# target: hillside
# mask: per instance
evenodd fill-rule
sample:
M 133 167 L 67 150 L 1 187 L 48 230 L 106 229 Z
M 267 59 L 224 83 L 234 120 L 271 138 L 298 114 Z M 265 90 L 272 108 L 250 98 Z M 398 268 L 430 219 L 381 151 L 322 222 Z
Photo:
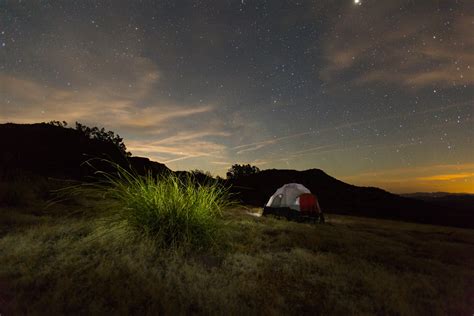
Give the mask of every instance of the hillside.
M 403 194 L 402 196 L 433 203 L 447 207 L 451 209 L 457 209 L 474 212 L 474 194 L 458 193 L 435 192 L 431 193 L 418 192 L 418 193 Z
M 240 199 L 246 203 L 257 206 L 263 206 L 278 187 L 291 182 L 301 183 L 318 196 L 321 206 L 325 212 L 394 219 L 417 222 L 465 227 L 474 227 L 474 205 L 464 203 L 462 208 L 456 205 L 439 203 L 435 200 L 425 201 L 393 194 L 378 188 L 370 187 L 360 187 L 348 184 L 327 175 L 323 170 L 313 169 L 303 171 L 270 169 L 262 171 L 256 174 L 246 176 L 231 182 L 235 187 L 235 192 Z
M 54 177 L 76 179 L 84 179 L 92 174 L 93 170 L 83 163 L 91 159 L 100 158 L 116 162 L 124 167 L 131 166 L 139 172 L 150 170 L 158 173 L 168 169 L 165 165 L 150 161 L 148 158 L 138 157 L 125 157 L 115 145 L 104 141 L 87 137 L 75 129 L 61 127 L 43 123 L 35 124 L 0 124 L 0 177 L 24 172 Z M 107 169 L 108 165 L 95 160 L 93 163 L 95 167 L 102 170 Z

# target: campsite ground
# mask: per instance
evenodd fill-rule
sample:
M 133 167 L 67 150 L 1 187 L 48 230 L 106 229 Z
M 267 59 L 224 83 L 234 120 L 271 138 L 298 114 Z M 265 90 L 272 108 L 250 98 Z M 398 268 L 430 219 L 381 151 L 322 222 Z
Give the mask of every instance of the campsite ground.
M 258 209 L 239 206 L 226 210 L 222 219 L 223 231 L 217 244 L 212 250 L 200 251 L 189 250 L 172 252 L 159 250 L 148 240 L 128 238 L 121 227 L 111 226 L 105 209 L 111 201 L 78 199 L 46 207 L 46 200 L 35 192 L 22 191 L 29 199 L 10 197 L 9 206 L 0 206 L 0 312 L 6 315 L 24 313 L 43 314 L 84 313 L 101 314 L 109 312 L 121 314 L 163 313 L 248 314 L 310 313 L 325 314 L 390 314 L 469 315 L 474 312 L 474 231 L 470 230 L 327 214 L 326 225 L 303 224 L 256 216 Z

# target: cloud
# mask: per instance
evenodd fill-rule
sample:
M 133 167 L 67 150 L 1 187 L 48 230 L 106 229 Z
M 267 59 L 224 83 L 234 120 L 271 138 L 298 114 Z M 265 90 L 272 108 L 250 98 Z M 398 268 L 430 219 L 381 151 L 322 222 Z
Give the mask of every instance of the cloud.
M 474 85 L 474 38 L 471 33 L 474 26 L 474 8 L 470 1 L 461 1 L 451 7 L 456 11 L 439 9 L 437 1 L 417 2 L 407 1 L 367 1 L 361 6 L 356 7 L 350 6 L 332 21 L 332 30 L 324 42 L 324 56 L 327 63 L 320 72 L 321 78 L 328 82 L 337 83 L 341 77 L 348 78 L 354 83 L 361 85 L 368 83 L 390 82 L 415 88 L 434 86 L 446 87 L 456 85 Z M 401 12 L 400 7 L 406 7 Z
M 405 113 L 389 115 L 367 120 L 355 121 L 337 124 L 323 128 L 276 137 L 271 138 L 256 142 L 235 146 L 228 149 L 231 151 L 237 150 L 236 154 L 248 153 L 292 139 L 297 138 L 302 138 L 306 136 L 316 136 L 320 137 L 325 134 L 332 134 L 336 131 L 369 125 L 375 123 L 389 121 L 407 117 Z M 286 161 L 303 156 L 308 155 L 350 150 L 364 148 L 396 147 L 398 148 L 415 145 L 412 143 L 398 143 L 396 144 L 387 144 L 381 145 L 374 144 L 359 146 L 359 145 L 341 148 L 337 148 L 337 144 L 329 144 L 321 145 L 319 144 L 314 147 L 306 148 L 296 151 L 290 151 L 285 157 Z M 449 110 L 462 108 L 464 107 L 473 106 L 473 101 L 466 101 L 418 111 L 410 114 L 410 117 L 423 116 L 428 114 L 445 112 Z
M 227 147 L 213 141 L 206 140 L 207 137 L 227 137 L 231 135 L 226 132 L 215 130 L 204 130 L 195 132 L 191 131 L 184 132 L 180 132 L 175 135 L 155 141 L 132 140 L 127 142 L 129 149 L 136 154 L 151 155 L 153 156 L 158 155 L 161 157 L 160 162 L 169 163 L 194 158 L 205 157 L 221 158 Z
M 226 161 L 210 161 L 211 164 L 226 166 L 230 167 L 232 164 L 232 162 Z
M 104 126 L 125 135 L 125 141 L 129 150 L 134 154 L 148 156 L 165 163 L 206 156 L 220 157 L 217 153 L 225 151 L 226 147 L 216 141 L 215 137 L 229 137 L 231 133 L 222 129 L 222 125 L 214 114 L 216 107 L 208 104 L 186 105 L 165 101 L 149 99 L 148 96 L 154 84 L 159 80 L 159 76 L 150 75 L 149 70 L 143 69 L 143 78 L 138 75 L 133 84 L 136 91 L 128 95 L 123 89 L 121 83 L 114 87 L 112 83 L 99 84 L 79 91 L 71 88 L 66 88 L 46 86 L 36 81 L 7 75 L 0 74 L 0 85 L 5 93 L 2 103 L 0 114 L 0 122 L 32 123 L 55 120 L 72 122 L 77 121 L 90 125 Z M 194 124 L 196 119 L 203 120 L 205 116 L 206 120 L 206 125 Z M 143 98 L 148 98 L 147 105 L 142 104 Z
M 463 174 L 467 173 L 474 172 L 474 163 L 465 163 L 463 164 L 443 164 L 402 168 L 389 169 L 378 171 L 355 174 L 355 175 L 345 177 L 346 179 L 365 178 L 396 178 L 398 182 L 398 180 L 410 179 L 414 177 L 421 178 L 420 174 L 429 174 L 431 177 L 434 174 L 439 174 L 439 172 L 447 172 L 452 173 Z
M 246 144 L 239 145 L 231 148 L 231 150 L 235 150 L 238 149 L 237 154 L 241 154 L 247 152 L 255 151 L 262 148 L 266 147 L 266 146 L 275 144 L 288 139 L 297 138 L 303 136 L 309 135 L 315 133 L 311 131 L 312 132 L 304 132 L 283 136 L 279 137 L 275 137 L 267 140 Z
M 153 142 L 154 145 L 161 144 L 173 145 L 181 143 L 184 141 L 193 141 L 196 139 L 205 137 L 210 136 L 223 136 L 221 137 L 231 136 L 231 133 L 223 131 L 211 130 L 204 130 L 197 132 L 192 131 L 190 132 L 180 132 L 170 137 L 158 140 Z
M 151 102 L 146 106 L 139 105 L 142 97 L 147 94 L 151 82 L 157 78 L 140 79 L 137 83 L 137 87 L 140 92 L 124 97 L 120 87 L 114 87 L 114 93 L 105 93 L 102 86 L 79 91 L 71 89 L 52 87 L 46 87 L 34 81 L 0 74 L 0 84 L 5 92 L 2 109 L 0 113 L 0 121 L 10 121 L 22 123 L 29 123 L 53 120 L 65 120 L 71 122 L 77 121 L 93 123 L 102 123 L 118 128 L 142 129 L 144 133 L 157 133 L 163 130 L 171 121 L 211 112 L 215 109 L 210 105 L 192 105 L 186 106 L 158 101 Z
M 448 174 L 444 174 L 434 175 L 426 177 L 422 177 L 416 178 L 416 180 L 427 181 L 449 181 L 461 179 L 474 178 L 474 172 L 470 172 L 472 173 L 462 173 Z
M 379 186 L 395 192 L 434 191 L 474 193 L 474 163 L 464 163 L 462 164 L 443 164 L 413 167 L 389 169 L 362 173 L 341 177 L 342 180 L 361 185 Z
M 242 149 L 238 151 L 237 150 L 237 154 L 241 154 L 258 150 L 267 146 L 270 145 L 277 143 L 277 140 L 272 140 L 274 139 L 270 140 L 249 144 L 238 146 L 236 147 L 243 147 L 246 149 Z

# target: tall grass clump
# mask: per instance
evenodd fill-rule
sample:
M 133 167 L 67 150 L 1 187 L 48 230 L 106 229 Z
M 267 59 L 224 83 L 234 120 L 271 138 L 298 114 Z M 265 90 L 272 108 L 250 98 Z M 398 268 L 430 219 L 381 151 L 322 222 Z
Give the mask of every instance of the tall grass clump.
M 117 213 L 119 221 L 124 221 L 130 229 L 153 239 L 163 247 L 193 246 L 199 248 L 203 248 L 215 243 L 219 230 L 219 218 L 223 209 L 231 204 L 228 190 L 217 182 L 209 182 L 205 184 L 199 184 L 190 176 L 179 177 L 173 173 L 169 173 L 155 177 L 150 173 L 145 176 L 141 176 L 116 165 L 117 172 L 112 173 L 104 172 L 98 172 L 103 178 L 99 183 L 92 186 L 93 190 L 117 201 L 118 207 Z

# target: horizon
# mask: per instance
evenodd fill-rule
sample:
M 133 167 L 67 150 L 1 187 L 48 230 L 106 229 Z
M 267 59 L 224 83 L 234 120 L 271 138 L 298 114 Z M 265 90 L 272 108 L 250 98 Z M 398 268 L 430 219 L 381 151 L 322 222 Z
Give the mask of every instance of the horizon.
M 469 195 L 474 194 L 474 192 L 467 192 L 456 191 L 452 192 L 444 191 L 394 191 L 372 184 L 357 184 L 348 180 L 338 178 L 334 176 L 322 169 L 317 167 L 314 167 L 306 169 L 300 169 L 278 168 L 263 168 L 259 171 L 274 170 L 279 170 L 298 171 L 302 172 L 304 171 L 308 171 L 313 169 L 317 170 L 321 170 L 329 176 L 337 179 L 352 185 L 356 185 L 364 187 L 371 187 L 380 188 L 393 193 L 401 195 L 414 194 L 437 194 L 441 193 L 452 194 L 458 194 L 462 195 L 465 194 Z M 1 124 L 51 124 L 48 122 L 26 123 L 5 122 L 7 123 L 0 123 Z M 198 170 L 203 172 L 207 172 L 209 170 L 203 170 L 198 168 L 192 169 L 182 170 L 170 168 L 173 171 L 188 171 Z M 149 157 L 143 156 L 138 156 L 131 153 L 132 157 L 140 157 L 149 159 L 155 162 L 161 163 L 163 162 L 153 160 Z M 211 173 L 212 177 L 216 177 L 218 176 L 225 179 L 227 174 L 219 174 Z M 66 128 L 70 128 L 74 129 L 73 125 L 67 124 L 67 126 L 62 126 Z M 230 164 L 225 171 L 227 171 L 231 166 Z M 242 163 L 235 162 L 235 164 L 240 164 Z M 124 141 L 125 145 L 126 145 L 126 140 Z M 376 173 L 373 174 L 375 177 Z
M 232 164 L 251 164 L 263 169 L 289 169 L 301 171 L 316 168 L 340 180 L 354 185 L 378 187 L 397 194 L 423 192 L 474 193 L 474 38 L 472 34 L 474 7 L 473 1 L 433 2 L 355 0 L 321 1 L 238 1 L 181 4 L 159 1 L 105 4 L 98 3 L 48 2 L 41 3 L 8 1 L 2 5 L 0 35 L 0 123 L 37 123 L 55 120 L 104 127 L 119 134 L 133 155 L 163 163 L 173 170 L 201 169 L 223 177 Z

